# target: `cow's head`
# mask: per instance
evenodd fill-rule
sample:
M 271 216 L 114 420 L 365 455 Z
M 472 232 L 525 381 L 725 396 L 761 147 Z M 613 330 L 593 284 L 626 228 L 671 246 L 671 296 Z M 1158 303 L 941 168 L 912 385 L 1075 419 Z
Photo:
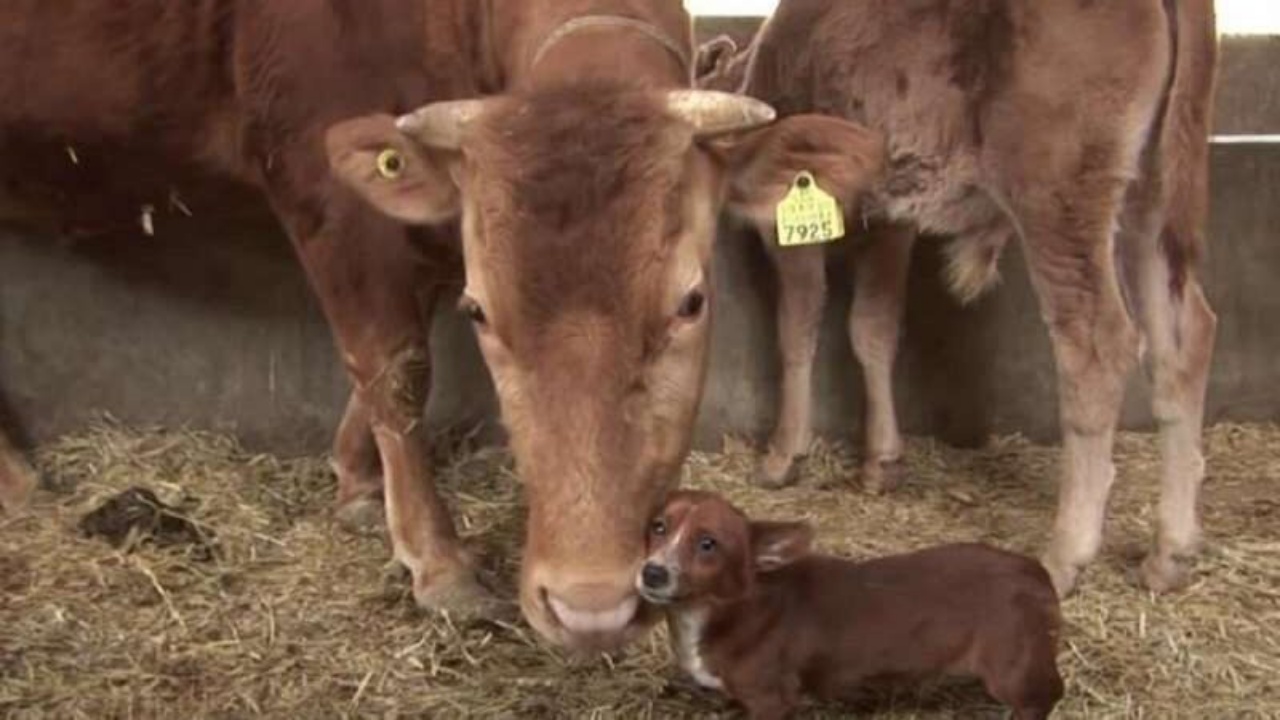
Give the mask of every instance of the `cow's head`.
M 540 634 L 564 646 L 593 647 L 617 645 L 643 626 L 632 582 L 644 554 L 647 521 L 673 487 L 689 444 L 703 382 L 714 299 L 710 264 L 718 214 L 726 201 L 753 218 L 768 218 L 798 172 L 808 170 L 839 197 L 854 198 L 880 166 L 880 146 L 865 129 L 831 118 L 797 117 L 771 124 L 773 110 L 756 100 L 720 93 L 592 86 L 489 99 L 433 104 L 397 121 L 385 115 L 358 119 L 331 128 L 327 143 L 338 177 L 383 212 L 410 223 L 437 223 L 462 215 L 466 283 L 460 309 L 471 319 L 497 391 L 530 508 L 520 591 L 523 613 Z

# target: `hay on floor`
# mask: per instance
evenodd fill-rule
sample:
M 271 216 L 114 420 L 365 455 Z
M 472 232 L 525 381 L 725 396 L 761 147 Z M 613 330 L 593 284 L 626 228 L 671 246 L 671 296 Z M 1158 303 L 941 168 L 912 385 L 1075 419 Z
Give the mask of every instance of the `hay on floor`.
M 726 703 L 677 682 L 661 630 L 618 657 L 573 660 L 539 645 L 523 625 L 458 626 L 415 610 L 402 574 L 387 569 L 388 550 L 380 538 L 353 538 L 334 527 L 327 514 L 335 485 L 324 459 L 285 460 L 247 453 L 226 437 L 182 432 L 140 432 L 106 424 L 43 449 L 37 459 L 50 488 L 23 517 L 0 517 L 0 716 L 9 718 L 480 717 L 712 717 L 731 712 Z M 1192 718 L 1280 718 L 1280 428 L 1224 425 L 1208 433 L 1210 463 L 1203 504 L 1208 545 L 1194 585 L 1178 596 L 1154 597 L 1131 584 L 1135 558 L 1151 538 L 1159 463 L 1154 437 L 1124 434 L 1118 441 L 1118 475 L 1104 553 L 1065 608 L 1067 626 L 1061 660 L 1069 690 L 1057 717 Z M 807 462 L 800 486 L 773 493 L 746 486 L 753 458 L 744 443 L 729 443 L 725 454 L 697 454 L 688 461 L 686 485 L 723 491 L 757 516 L 809 519 L 827 551 L 861 558 L 958 540 L 983 540 L 1030 553 L 1039 549 L 1052 519 L 1058 451 L 1008 437 L 977 451 L 960 451 L 923 440 L 910 443 L 908 483 L 891 497 L 871 497 L 845 485 L 857 466 L 847 447 L 819 446 Z M 505 452 L 489 449 L 442 459 L 440 476 L 466 537 L 481 552 L 502 591 L 510 594 L 518 562 L 520 495 Z M 79 535 L 76 522 L 104 499 L 132 486 L 147 487 L 216 537 L 217 553 L 128 541 L 119 548 Z M 870 697 L 857 708 L 893 719 L 1001 717 L 980 692 L 947 686 L 929 691 Z M 806 717 L 842 717 L 850 708 L 816 707 Z

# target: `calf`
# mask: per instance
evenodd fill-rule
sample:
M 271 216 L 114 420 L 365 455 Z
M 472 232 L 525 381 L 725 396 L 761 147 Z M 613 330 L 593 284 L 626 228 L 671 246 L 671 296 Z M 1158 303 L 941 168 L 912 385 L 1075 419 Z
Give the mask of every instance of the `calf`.
M 1125 2 L 966 0 L 859 1 L 783 0 L 749 49 L 746 61 L 730 58 L 723 40 L 703 46 L 701 84 L 726 87 L 742 79 L 744 93 L 769 102 L 782 114 L 822 112 L 855 121 L 887 137 L 887 171 L 862 205 L 871 233 L 860 249 L 848 329 L 855 355 L 863 366 L 867 400 L 863 481 L 871 489 L 889 488 L 901 473 L 902 443 L 893 402 L 892 379 L 912 245 L 918 232 L 949 236 L 947 282 L 960 302 L 971 302 L 996 283 L 1001 252 L 1012 239 L 1020 242 L 1054 350 L 1065 463 L 1057 519 L 1044 561 L 1060 593 L 1068 593 L 1100 547 L 1107 499 L 1115 474 L 1110 455 L 1126 382 L 1141 356 L 1147 363 L 1164 454 L 1159 533 L 1141 576 L 1152 590 L 1170 590 L 1184 584 L 1198 543 L 1197 496 L 1204 472 L 1201 444 L 1203 405 L 1217 322 L 1197 278 L 1207 204 L 1208 141 L 1217 51 L 1212 0 L 1132 0 Z M 784 485 L 810 441 L 810 380 L 825 289 L 821 251 L 779 249 L 767 222 L 758 226 L 779 272 L 779 337 L 784 365 L 779 420 L 759 472 L 763 485 Z
M 650 526 L 649 557 L 636 582 L 646 601 L 666 608 L 673 646 L 682 667 L 704 686 L 722 690 L 744 705 L 752 718 L 783 718 L 797 705 L 801 692 L 829 700 L 842 698 L 864 681 L 945 674 L 978 677 L 992 697 L 1011 707 L 1017 720 L 1047 718 L 1064 691 L 1055 661 L 1060 625 L 1058 600 L 1046 570 L 1033 560 L 979 544 L 952 545 L 860 563 L 810 554 L 811 530 L 803 523 L 752 522 L 722 497 L 700 492 L 676 492 Z

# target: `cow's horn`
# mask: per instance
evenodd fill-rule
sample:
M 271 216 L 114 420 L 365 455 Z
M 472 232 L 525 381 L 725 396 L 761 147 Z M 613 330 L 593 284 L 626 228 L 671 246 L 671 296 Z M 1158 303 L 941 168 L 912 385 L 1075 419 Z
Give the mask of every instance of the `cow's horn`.
M 406 135 L 429 147 L 447 150 L 456 150 L 460 148 L 467 124 L 480 114 L 485 106 L 485 100 L 467 100 L 438 102 L 426 105 L 411 113 L 401 116 L 396 123 L 397 128 Z
M 693 126 L 697 137 L 707 137 L 756 128 L 773 122 L 776 118 L 776 111 L 766 103 L 743 95 L 707 90 L 674 90 L 667 95 L 667 108 L 670 113 Z

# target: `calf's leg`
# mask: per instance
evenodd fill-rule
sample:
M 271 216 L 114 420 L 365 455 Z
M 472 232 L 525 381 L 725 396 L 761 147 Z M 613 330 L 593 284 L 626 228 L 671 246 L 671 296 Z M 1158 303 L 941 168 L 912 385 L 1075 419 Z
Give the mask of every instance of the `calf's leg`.
M 782 371 L 778 417 L 767 451 L 760 463 L 756 476 L 757 485 L 772 488 L 782 487 L 795 481 L 797 459 L 807 453 L 812 441 L 812 376 L 826 292 L 824 248 L 820 246 L 788 248 L 777 248 L 772 230 L 763 230 L 760 236 L 765 239 L 778 279 L 777 334 Z
M 884 225 L 875 228 L 862 250 L 855 255 L 855 297 L 850 311 L 848 329 L 853 350 L 862 367 L 866 399 L 865 422 L 865 455 L 862 473 L 862 486 L 873 492 L 892 490 L 900 478 L 903 445 L 896 415 L 892 383 L 894 362 L 897 356 L 902 318 L 905 306 L 910 257 L 916 236 L 912 228 L 899 225 Z
M 34 470 L 23 456 L 14 446 L 2 430 L 0 432 L 0 511 L 12 512 L 25 507 L 37 485 L 37 476 Z
M 1100 550 L 1107 500 L 1116 474 L 1112 460 L 1113 441 L 1127 379 L 1137 360 L 1138 338 L 1123 301 L 1114 260 L 1114 232 L 1126 183 L 1099 147 L 1091 150 L 1101 155 L 1096 171 L 1082 172 L 1068 180 L 1034 182 L 1012 192 L 1014 212 L 1022 232 L 1027 263 L 1052 341 L 1057 370 L 1064 457 L 1057 513 L 1049 546 L 1042 559 L 1060 596 L 1072 591 L 1080 573 Z
M 1160 425 L 1163 460 L 1159 512 L 1159 527 L 1154 550 L 1143 563 L 1142 579 L 1151 590 L 1162 592 L 1177 589 L 1188 581 L 1190 561 L 1199 549 L 1198 495 L 1206 471 L 1201 441 L 1204 405 L 1217 322 L 1198 282 L 1190 277 L 1179 298 L 1166 296 L 1167 323 L 1160 324 L 1164 338 L 1156 340 L 1157 332 L 1151 331 L 1151 371 L 1155 417 Z
M 1190 564 L 1199 547 L 1198 497 L 1205 471 L 1202 443 L 1204 403 L 1218 322 L 1197 279 L 1198 251 L 1205 246 L 1204 230 L 1208 213 L 1209 148 L 1207 141 L 1209 115 L 1201 110 L 1212 105 L 1211 74 L 1182 76 L 1181 81 L 1211 83 L 1171 97 L 1162 132 L 1145 156 L 1142 177 L 1132 188 L 1126 209 L 1125 268 L 1146 340 L 1145 366 L 1152 386 L 1153 414 L 1160 428 L 1162 459 L 1159 525 L 1153 551 L 1143 563 L 1141 578 L 1155 592 L 1178 589 L 1188 581 Z M 1212 52 L 1212 32 L 1188 38 L 1193 52 L 1197 41 L 1203 41 Z
M 1134 232 L 1128 257 L 1130 285 L 1136 293 L 1140 321 L 1147 340 L 1146 367 L 1152 386 L 1154 416 L 1159 425 L 1162 449 L 1161 491 L 1158 529 L 1154 550 L 1143 563 L 1141 576 L 1147 587 L 1159 592 L 1177 589 L 1188 581 L 1190 563 L 1199 548 L 1198 496 L 1205 470 L 1202 443 L 1204 403 L 1216 331 L 1217 320 L 1194 273 L 1191 259 L 1170 251 L 1169 246 L 1180 242 L 1180 233 L 1199 233 L 1199 224 L 1185 217 L 1185 208 L 1170 208 L 1171 222 L 1158 231 Z M 1133 228 L 1151 228 L 1143 219 L 1152 216 L 1140 208 L 1144 196 L 1136 197 Z

